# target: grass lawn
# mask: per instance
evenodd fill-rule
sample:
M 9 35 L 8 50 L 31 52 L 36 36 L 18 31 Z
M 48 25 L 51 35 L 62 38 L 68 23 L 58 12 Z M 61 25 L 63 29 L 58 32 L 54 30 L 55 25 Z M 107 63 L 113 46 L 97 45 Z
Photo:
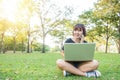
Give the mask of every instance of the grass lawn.
M 27 54 L 29 53 L 24 54 L 20 53 L 15 54 L 11 53 L 6 53 L 8 54 L 0 54 L 0 80 L 96 80 L 95 78 L 89 78 L 77 76 L 73 76 L 63 77 L 62 72 L 57 68 L 56 64 L 56 60 L 62 57 L 61 56 L 59 53 L 49 53 L 43 54 L 37 53 L 33 53 Z M 116 80 L 120 80 L 120 54 L 112 54 L 108 53 L 108 54 L 96 52 L 95 55 L 95 59 L 99 60 L 100 64 L 99 68 L 97 68 L 101 71 L 102 75 L 99 79 L 98 77 L 97 80 Z

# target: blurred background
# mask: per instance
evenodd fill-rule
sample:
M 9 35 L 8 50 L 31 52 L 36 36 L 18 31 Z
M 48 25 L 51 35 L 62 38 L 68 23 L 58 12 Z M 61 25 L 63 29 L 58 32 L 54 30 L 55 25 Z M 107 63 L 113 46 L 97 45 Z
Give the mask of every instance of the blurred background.
M 60 51 L 62 46 L 63 46 L 65 39 L 71 37 L 72 33 L 72 29 L 73 27 L 76 23 L 80 23 L 85 24 L 87 30 L 87 34 L 86 39 L 88 42 L 92 42 L 96 43 L 96 51 L 98 51 L 108 53 L 108 52 L 113 53 L 120 53 L 120 1 L 118 0 L 0 0 L 0 53 L 5 53 L 12 52 L 14 53 L 19 52 L 26 53 L 31 53 L 37 51 L 41 53 L 50 52 L 55 52 Z

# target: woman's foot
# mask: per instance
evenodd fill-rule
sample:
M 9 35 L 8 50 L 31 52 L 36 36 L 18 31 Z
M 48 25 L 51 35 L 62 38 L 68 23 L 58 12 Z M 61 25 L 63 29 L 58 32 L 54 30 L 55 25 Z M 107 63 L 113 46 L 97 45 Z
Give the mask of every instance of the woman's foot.
M 101 76 L 101 75 L 100 71 L 96 70 L 88 72 L 86 74 L 87 77 L 96 77 L 96 78 Z
M 64 70 L 63 71 L 63 76 L 67 77 L 68 76 L 72 74 Z

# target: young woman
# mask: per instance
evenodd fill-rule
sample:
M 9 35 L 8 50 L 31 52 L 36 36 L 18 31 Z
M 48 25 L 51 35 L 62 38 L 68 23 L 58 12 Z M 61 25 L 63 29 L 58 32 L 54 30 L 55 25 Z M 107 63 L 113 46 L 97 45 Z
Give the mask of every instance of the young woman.
M 57 66 L 63 71 L 63 75 L 66 76 L 70 75 L 68 74 L 73 74 L 81 76 L 92 77 L 100 77 L 101 75 L 101 74 L 97 69 L 99 65 L 99 62 L 96 60 L 89 61 L 85 61 L 71 62 L 65 61 L 62 59 L 58 59 L 56 62 Z M 86 42 L 84 38 L 86 35 L 86 30 L 84 25 L 82 24 L 76 24 L 73 29 L 73 37 L 66 40 L 65 43 L 86 43 L 87 41 Z M 64 46 L 62 49 L 61 55 L 64 57 Z

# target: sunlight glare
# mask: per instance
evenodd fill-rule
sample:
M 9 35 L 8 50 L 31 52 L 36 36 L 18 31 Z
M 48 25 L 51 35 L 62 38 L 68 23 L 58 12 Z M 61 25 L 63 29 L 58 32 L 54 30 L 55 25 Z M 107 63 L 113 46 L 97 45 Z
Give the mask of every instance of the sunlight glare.
M 19 0 L 3 0 L 2 3 L 1 8 L 2 6 L 2 16 L 3 18 L 7 18 L 9 20 L 14 22 L 15 20 L 16 15 L 15 17 L 17 9 L 17 1 Z

